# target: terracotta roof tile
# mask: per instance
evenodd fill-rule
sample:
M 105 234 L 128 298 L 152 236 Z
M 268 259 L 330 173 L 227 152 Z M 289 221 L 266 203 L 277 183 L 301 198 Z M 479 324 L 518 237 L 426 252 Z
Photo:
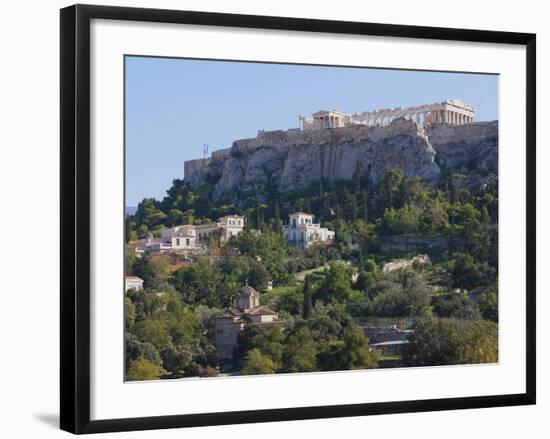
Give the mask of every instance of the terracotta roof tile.
M 246 312 L 246 314 L 251 315 L 277 315 L 277 313 L 269 308 L 265 306 L 259 306 L 251 309 Z

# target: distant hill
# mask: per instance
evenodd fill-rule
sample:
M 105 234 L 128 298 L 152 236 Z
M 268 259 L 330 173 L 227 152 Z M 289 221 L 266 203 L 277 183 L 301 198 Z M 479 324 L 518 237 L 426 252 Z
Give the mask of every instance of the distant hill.
M 137 210 L 137 206 L 126 206 L 125 209 L 125 214 L 126 216 L 133 215 L 135 214 Z

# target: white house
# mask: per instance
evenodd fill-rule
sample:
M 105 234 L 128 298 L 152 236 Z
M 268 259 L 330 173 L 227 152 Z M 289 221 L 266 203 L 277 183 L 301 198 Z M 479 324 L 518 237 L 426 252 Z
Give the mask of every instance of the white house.
M 161 238 L 164 244 L 170 245 L 172 249 L 179 250 L 194 249 L 196 246 L 196 233 L 195 226 L 191 225 L 182 225 L 162 230 L 161 234 Z
M 140 278 L 136 276 L 126 276 L 125 279 L 125 290 L 126 292 L 131 289 L 140 290 L 144 289 L 143 288 L 143 279 Z
M 154 238 L 151 233 L 148 238 L 140 240 L 137 244 L 134 249 L 136 253 L 140 254 L 152 252 L 157 253 L 163 253 L 169 251 L 172 247 L 171 243 L 169 239 L 158 238 Z
M 195 230 L 196 235 L 198 240 L 204 239 L 210 236 L 215 236 L 220 232 L 220 228 L 218 224 L 216 223 L 210 223 L 212 224 L 207 224 L 197 225 L 193 226 Z
M 236 236 L 243 231 L 244 225 L 244 217 L 237 215 L 228 215 L 218 219 L 218 224 L 222 231 L 222 239 L 229 240 L 232 236 Z
M 212 236 L 216 237 L 219 236 L 223 242 L 234 236 L 236 236 L 244 229 L 244 217 L 237 215 L 230 215 L 219 218 L 216 223 L 193 225 L 188 224 L 162 229 L 160 238 L 153 238 L 152 235 L 148 238 L 141 241 L 136 247 L 136 253 L 151 252 L 163 253 L 171 250 L 180 251 L 201 251 L 206 248 L 200 241 Z
M 288 242 L 300 249 L 304 250 L 315 243 L 320 242 L 330 244 L 334 239 L 334 232 L 323 227 L 318 223 L 313 222 L 314 215 L 302 212 L 296 212 L 289 215 L 289 224 L 284 226 L 283 227 L 283 233 Z

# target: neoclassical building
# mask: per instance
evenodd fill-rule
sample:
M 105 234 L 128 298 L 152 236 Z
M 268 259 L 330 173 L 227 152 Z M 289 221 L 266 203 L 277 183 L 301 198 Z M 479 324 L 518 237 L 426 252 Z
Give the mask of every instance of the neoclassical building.
M 265 306 L 260 306 L 260 293 L 246 283 L 235 295 L 234 298 L 235 307 L 231 307 L 227 308 L 224 316 L 216 319 L 215 330 L 215 338 L 218 363 L 222 366 L 227 364 L 231 365 L 235 357 L 235 351 L 238 345 L 238 339 L 239 335 L 247 326 L 252 325 L 277 324 L 282 322 L 278 317 L 276 312 Z
M 283 234 L 287 241 L 300 250 L 304 250 L 316 243 L 321 242 L 327 244 L 333 242 L 335 236 L 335 232 L 323 227 L 318 223 L 313 222 L 314 215 L 303 212 L 295 212 L 289 215 L 289 224 L 283 226 Z
M 242 232 L 244 228 L 245 220 L 243 216 L 237 215 L 229 215 L 219 218 L 216 223 L 197 225 L 192 225 L 188 224 L 162 229 L 160 238 L 155 238 L 151 235 L 148 239 L 141 241 L 139 246 L 135 247 L 137 252 L 151 252 L 186 251 L 192 252 L 202 249 L 201 241 L 211 236 L 219 236 L 222 241 L 226 241 Z
M 460 125 L 474 123 L 476 110 L 459 99 L 451 99 L 445 101 L 417 106 L 380 109 L 350 114 L 337 110 L 323 110 L 313 113 L 311 117 L 299 116 L 299 126 L 301 130 L 316 130 L 330 128 L 337 128 L 354 125 L 377 126 L 387 126 L 394 120 L 401 117 L 414 120 L 419 123 L 426 125 L 437 123 L 444 123 L 452 125 Z

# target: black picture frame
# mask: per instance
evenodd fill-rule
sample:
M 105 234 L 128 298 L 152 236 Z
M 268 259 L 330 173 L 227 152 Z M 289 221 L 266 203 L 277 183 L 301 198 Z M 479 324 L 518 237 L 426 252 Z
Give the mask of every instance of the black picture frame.
M 418 412 L 536 404 L 536 322 L 535 318 L 536 256 L 536 186 L 535 162 L 536 155 L 536 34 L 352 22 L 167 10 L 103 6 L 75 5 L 60 10 L 60 58 L 61 204 L 61 278 L 60 425 L 62 429 L 76 434 L 276 421 L 412 412 Z M 316 32 L 472 42 L 512 44 L 526 46 L 526 158 L 527 162 L 526 293 L 526 393 L 503 395 L 308 407 L 215 413 L 189 414 L 120 419 L 90 420 L 90 142 L 90 23 L 91 19 L 121 20 Z

